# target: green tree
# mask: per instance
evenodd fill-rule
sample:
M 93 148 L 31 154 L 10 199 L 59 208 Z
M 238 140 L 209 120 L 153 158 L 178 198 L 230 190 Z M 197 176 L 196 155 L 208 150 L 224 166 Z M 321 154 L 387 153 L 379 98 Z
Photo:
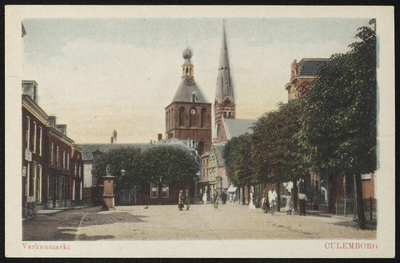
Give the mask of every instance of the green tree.
M 297 180 L 304 177 L 307 173 L 308 169 L 305 165 L 303 156 L 304 154 L 304 149 L 300 144 L 298 133 L 301 127 L 300 116 L 302 108 L 302 100 L 293 100 L 286 104 L 282 103 L 278 103 L 278 110 L 266 113 L 259 119 L 254 128 L 253 141 L 253 155 L 252 159 L 254 164 L 254 172 L 259 181 L 269 183 L 279 183 L 293 181 L 294 189 L 294 206 L 296 210 L 297 198 Z
M 301 112 L 302 104 L 302 100 L 294 100 L 286 104 L 278 103 L 278 110 L 266 113 L 259 119 L 254 128 L 253 141 L 253 158 L 255 166 L 255 172 L 260 181 L 276 183 L 281 182 L 285 182 L 303 177 L 307 170 L 303 162 L 303 154 L 304 150 L 300 146 L 299 139 L 297 135 L 300 129 L 301 125 L 299 118 Z
M 194 156 L 180 149 L 166 146 L 160 146 L 158 147 L 154 147 L 145 151 L 142 157 L 143 176 L 146 182 L 162 181 L 164 183 L 176 183 L 181 184 L 198 179 L 196 174 L 199 170 L 199 165 Z
M 252 164 L 252 137 L 249 133 L 238 137 L 235 137 L 228 141 L 224 148 L 224 156 L 227 173 L 228 177 L 234 185 L 239 186 L 251 185 L 252 184 L 257 183 L 257 179 L 254 176 Z
M 362 40 L 348 46 L 352 48 L 348 53 L 334 55 L 330 63 L 320 73 L 318 78 L 310 84 L 310 94 L 307 98 L 301 119 L 303 123 L 300 137 L 304 140 L 303 146 L 308 148 L 309 153 L 306 157 L 315 172 L 328 172 L 332 175 L 346 174 L 355 175 L 358 219 L 359 228 L 365 228 L 365 220 L 361 182 L 361 174 L 374 172 L 376 168 L 376 57 L 376 38 L 375 31 L 369 27 L 360 27 L 356 36 Z M 375 24 L 375 20 L 371 20 L 370 24 Z
M 135 185 L 139 185 L 143 183 L 142 169 L 141 162 L 142 153 L 140 149 L 136 148 L 122 148 L 118 149 L 112 150 L 102 154 L 97 158 L 96 158 L 94 163 L 95 173 L 97 177 L 99 182 L 102 182 L 102 177 L 106 175 L 106 168 L 109 164 L 111 167 L 111 175 L 116 177 L 115 181 L 116 185 L 116 191 L 132 188 Z M 125 176 L 122 176 L 121 170 L 125 170 Z

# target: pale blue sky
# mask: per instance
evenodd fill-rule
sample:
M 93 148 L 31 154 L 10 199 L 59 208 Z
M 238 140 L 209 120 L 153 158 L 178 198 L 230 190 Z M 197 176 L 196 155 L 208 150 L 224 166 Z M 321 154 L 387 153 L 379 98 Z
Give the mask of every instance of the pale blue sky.
M 23 39 L 23 79 L 33 79 L 39 83 L 40 106 L 50 115 L 56 115 L 59 123 L 68 124 L 68 135 L 78 143 L 109 142 L 111 133 L 114 129 L 118 131 L 118 142 L 146 142 L 156 139 L 158 133 L 165 133 L 165 107 L 169 105 L 181 80 L 182 53 L 187 44 L 194 50 L 193 62 L 195 71 L 195 78 L 210 103 L 214 98 L 222 35 L 222 18 L 135 18 L 35 19 L 23 20 L 27 33 Z M 292 60 L 312 57 L 327 58 L 336 53 L 346 52 L 350 43 L 354 42 L 358 27 L 367 26 L 370 18 L 226 18 L 227 39 L 232 71 L 234 78 L 237 103 L 237 118 L 256 119 L 265 112 L 274 109 L 279 101 L 287 102 L 287 93 L 283 86 L 290 80 L 290 71 Z

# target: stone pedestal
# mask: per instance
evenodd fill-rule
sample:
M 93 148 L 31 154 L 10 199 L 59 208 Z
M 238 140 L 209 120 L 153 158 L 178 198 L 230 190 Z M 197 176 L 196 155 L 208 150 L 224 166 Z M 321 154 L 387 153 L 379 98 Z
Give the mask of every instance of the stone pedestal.
M 103 193 L 104 209 L 109 210 L 115 210 L 115 204 L 114 199 L 115 201 L 114 187 L 114 183 L 115 177 L 113 176 L 104 176 L 103 179 Z

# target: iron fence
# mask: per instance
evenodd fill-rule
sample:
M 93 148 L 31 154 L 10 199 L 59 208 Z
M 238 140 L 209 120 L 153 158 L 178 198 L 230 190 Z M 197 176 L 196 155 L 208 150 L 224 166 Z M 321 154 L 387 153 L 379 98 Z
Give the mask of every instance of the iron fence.
M 369 198 L 364 198 L 364 211 L 366 219 L 372 221 L 377 219 L 377 200 L 371 197 Z

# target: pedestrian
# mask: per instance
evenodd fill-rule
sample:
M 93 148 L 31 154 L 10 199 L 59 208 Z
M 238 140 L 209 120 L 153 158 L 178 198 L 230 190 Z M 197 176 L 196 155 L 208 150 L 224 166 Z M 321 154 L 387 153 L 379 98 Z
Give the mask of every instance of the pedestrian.
M 270 204 L 270 208 L 272 216 L 274 213 L 275 208 L 275 204 L 277 197 L 277 192 L 276 194 L 275 189 L 273 186 L 272 188 L 268 193 L 268 197 Z
M 249 212 L 251 212 L 256 209 L 256 208 L 253 201 L 253 193 L 251 187 L 250 189 L 250 197 L 249 208 Z
M 184 195 L 182 190 L 180 190 L 179 195 L 178 205 L 179 211 L 182 211 L 184 206 Z
M 217 190 L 215 193 L 214 191 L 214 206 L 217 210 L 218 209 L 219 203 L 219 199 L 218 201 L 219 198 Z
M 186 204 L 186 210 L 189 210 L 190 204 L 190 198 L 188 190 L 186 190 L 185 200 Z
M 306 214 L 306 206 L 307 196 L 303 193 L 299 193 L 298 196 L 300 209 L 299 214 L 305 216 Z
M 270 208 L 268 195 L 265 189 L 263 192 L 262 206 L 262 210 L 266 213 L 268 213 L 269 210 L 270 212 Z
M 233 201 L 235 204 L 236 198 L 236 193 L 234 193 L 233 196 Z
M 203 196 L 202 201 L 203 199 L 203 204 L 206 204 L 207 200 L 207 193 L 204 193 Z
M 287 198 L 287 215 L 291 215 L 292 211 L 292 199 L 291 194 L 289 191 Z

